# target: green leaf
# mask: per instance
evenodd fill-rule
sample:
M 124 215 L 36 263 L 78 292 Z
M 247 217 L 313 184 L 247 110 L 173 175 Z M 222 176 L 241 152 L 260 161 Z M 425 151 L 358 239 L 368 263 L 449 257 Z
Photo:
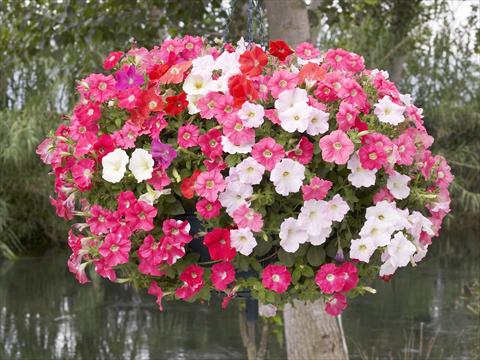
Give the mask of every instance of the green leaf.
M 308 249 L 307 254 L 307 260 L 310 265 L 315 266 L 320 266 L 325 260 L 325 255 L 326 257 L 325 250 L 320 246 L 312 246 Z
M 281 263 L 286 266 L 289 267 L 293 266 L 295 262 L 295 258 L 294 254 L 290 253 L 288 253 L 282 249 L 278 251 L 278 258 Z

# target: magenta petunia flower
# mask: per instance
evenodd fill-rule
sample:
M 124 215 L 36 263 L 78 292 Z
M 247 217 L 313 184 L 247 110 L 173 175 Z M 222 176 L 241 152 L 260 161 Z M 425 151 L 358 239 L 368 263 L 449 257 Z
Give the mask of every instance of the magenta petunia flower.
M 144 78 L 142 74 L 137 73 L 134 65 L 126 65 L 115 74 L 116 82 L 116 86 L 117 90 L 122 91 L 126 90 L 132 87 L 137 87 L 141 86 L 144 82 Z
M 328 301 L 327 302 L 325 307 L 325 311 L 332 316 L 336 316 L 340 315 L 347 306 L 346 298 L 343 294 L 337 293 Z
M 342 290 L 345 284 L 345 278 L 342 271 L 340 273 L 336 265 L 332 263 L 328 263 L 321 266 L 317 273 L 315 277 L 315 282 L 319 287 L 321 291 L 327 294 L 331 294 Z
M 227 262 L 222 262 L 213 265 L 211 269 L 211 274 L 210 279 L 215 289 L 220 291 L 224 291 L 230 283 L 232 283 L 235 279 L 235 268 L 231 263 Z
M 158 139 L 154 139 L 151 144 L 151 154 L 157 166 L 161 166 L 163 169 L 167 169 L 175 158 L 176 158 L 177 154 L 175 150 L 171 145 L 163 143 Z
M 291 275 L 286 266 L 280 265 L 269 265 L 262 271 L 262 284 L 265 288 L 273 291 L 279 293 L 285 292 L 288 288 L 291 282 Z

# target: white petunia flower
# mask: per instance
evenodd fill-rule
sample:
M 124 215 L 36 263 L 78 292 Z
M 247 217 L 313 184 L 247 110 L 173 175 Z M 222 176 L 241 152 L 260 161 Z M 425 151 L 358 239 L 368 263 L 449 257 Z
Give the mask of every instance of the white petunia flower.
M 354 154 L 349 160 L 347 164 L 347 168 L 352 172 L 348 175 L 348 179 L 353 186 L 358 188 L 363 187 L 369 187 L 375 184 L 376 180 L 376 175 L 377 169 L 370 170 L 364 169 L 361 165 L 360 159 L 357 154 Z
M 329 124 L 328 122 L 329 118 L 329 114 L 321 110 L 311 107 L 311 111 L 310 116 L 309 123 L 306 131 L 308 135 L 315 136 L 327 132 L 329 128 Z
M 405 120 L 404 115 L 405 107 L 398 105 L 393 102 L 389 96 L 385 96 L 381 99 L 374 105 L 375 107 L 374 113 L 378 118 L 382 122 L 387 123 L 393 125 L 397 125 Z
M 250 230 L 246 228 L 235 230 L 231 230 L 230 232 L 231 244 L 237 251 L 243 255 L 247 256 L 251 254 L 253 250 L 257 245 L 257 241 L 255 239 L 253 234 Z
M 240 145 L 236 145 L 231 142 L 226 136 L 222 136 L 221 141 L 224 153 L 225 152 L 231 154 L 245 154 L 250 153 L 255 143 L 254 138 L 251 142 Z
M 398 200 L 404 199 L 408 197 L 410 193 L 410 189 L 408 185 L 411 179 L 409 176 L 400 174 L 394 170 L 394 174 L 389 176 L 387 183 L 387 187 L 388 189 L 395 199 L 400 199 Z
M 343 200 L 343 199 L 340 195 L 336 194 L 329 202 L 328 200 L 328 212 L 333 221 L 341 222 L 350 209 L 350 208 L 347 202 Z
M 397 268 L 390 260 L 387 260 L 381 265 L 379 273 L 380 276 L 384 276 L 393 275 L 395 272 Z
M 308 239 L 307 241 L 313 245 L 315 246 L 322 245 L 330 235 L 333 228 L 329 227 L 324 227 L 320 229 L 320 231 L 319 235 L 309 235 Z
M 290 159 L 286 158 L 277 163 L 271 172 L 270 179 L 273 183 L 275 187 L 276 192 L 282 195 L 286 196 L 290 193 L 295 193 L 299 191 L 305 177 L 305 167 L 297 161 Z
M 379 202 L 374 206 L 367 208 L 366 213 L 366 220 L 377 219 L 379 225 L 387 231 L 391 233 L 396 229 L 399 215 L 395 203 L 391 203 L 384 200 Z
M 281 240 L 280 245 L 286 252 L 293 253 L 297 251 L 300 244 L 305 243 L 308 239 L 308 235 L 304 228 L 300 225 L 296 219 L 291 217 L 284 220 L 281 225 L 280 228 L 279 236 Z
M 328 203 L 324 201 L 313 200 L 309 200 L 304 202 L 299 215 L 298 220 L 299 225 L 306 229 L 309 236 L 318 236 L 326 232 L 325 229 L 331 229 L 332 222 L 332 218 L 330 214 L 329 209 Z
M 138 182 L 150 179 L 152 176 L 154 164 L 153 158 L 149 152 L 143 149 L 136 149 L 132 154 L 129 165 L 130 170 Z
M 306 104 L 298 104 L 293 107 L 287 110 L 278 113 L 279 118 L 281 127 L 286 131 L 292 133 L 296 131 L 301 132 L 305 132 L 310 124 L 311 112 L 311 107 Z
M 246 127 L 254 128 L 258 127 L 262 125 L 264 121 L 264 114 L 265 114 L 263 106 L 258 104 L 254 104 L 249 102 L 244 102 L 241 108 L 238 112 L 238 116 L 242 119 L 243 125 L 248 126 Z
M 241 163 L 236 166 L 241 183 L 242 182 L 246 184 L 255 185 L 259 184 L 261 182 L 263 175 L 265 171 L 265 167 L 260 164 L 252 157 L 247 157 L 249 158 L 244 159 Z
M 217 70 L 221 70 L 222 77 L 224 77 L 227 79 L 232 76 L 240 73 L 240 65 L 239 61 L 240 53 L 236 52 L 229 53 L 228 51 L 224 51 L 221 55 L 216 58 L 214 69 Z
M 245 184 L 238 181 L 236 182 L 228 182 L 225 191 L 219 194 L 219 200 L 222 206 L 226 208 L 226 212 L 231 216 L 235 210 L 239 207 L 243 205 L 248 205 L 247 199 L 251 197 L 253 193 L 253 189 L 251 185 Z
M 127 153 L 122 149 L 116 149 L 109 153 L 102 158 L 102 165 L 103 169 L 102 174 L 102 178 L 107 181 L 113 183 L 117 183 L 122 180 L 126 170 L 126 165 L 128 164 L 129 160 Z
M 362 238 L 356 239 L 351 241 L 350 252 L 350 258 L 369 263 L 370 257 L 371 257 L 376 249 L 376 247 L 372 239 L 368 238 Z
M 386 246 L 390 243 L 391 239 L 391 232 L 387 231 L 382 225 L 382 223 L 377 219 L 373 218 L 366 221 L 363 226 L 359 234 L 361 238 L 369 238 L 372 240 L 376 247 Z
M 203 97 L 203 95 L 197 95 L 187 94 L 187 96 L 186 98 L 188 102 L 188 107 L 187 105 L 188 113 L 191 115 L 199 113 L 200 111 L 197 106 L 196 106 L 199 99 Z
M 419 239 L 422 231 L 426 232 L 430 236 L 434 235 L 433 226 L 432 222 L 424 216 L 418 211 L 413 211 L 408 217 L 409 224 L 407 227 L 407 231 L 411 234 L 414 239 Z
M 412 255 L 416 252 L 416 248 L 414 244 L 406 238 L 404 234 L 398 231 L 394 236 L 391 242 L 387 247 L 387 252 L 390 257 L 389 261 L 396 267 L 403 267 L 407 265 L 410 261 Z
M 204 95 L 210 90 L 208 86 L 212 80 L 210 75 L 204 74 L 200 74 L 190 73 L 185 80 L 183 85 L 183 89 L 187 95 Z
M 298 88 L 285 90 L 280 93 L 278 98 L 275 102 L 275 107 L 279 113 L 284 112 L 300 104 L 305 105 L 308 103 L 308 95 L 306 90 Z
M 171 194 L 171 189 L 164 189 L 161 191 L 159 191 L 152 189 L 145 193 L 140 196 L 139 199 L 141 201 L 147 202 L 148 204 L 153 205 L 160 196 L 165 195 Z
M 191 73 L 196 74 L 204 74 L 210 76 L 216 65 L 216 62 L 212 55 L 203 55 L 205 56 L 198 57 L 192 60 L 192 68 Z

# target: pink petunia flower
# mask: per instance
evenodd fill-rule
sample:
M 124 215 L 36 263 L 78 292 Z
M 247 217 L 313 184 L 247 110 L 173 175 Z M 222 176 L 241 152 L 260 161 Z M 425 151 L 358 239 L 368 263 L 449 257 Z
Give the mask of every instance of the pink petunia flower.
M 414 140 L 409 133 L 402 133 L 398 138 L 394 140 L 394 144 L 397 146 L 398 154 L 399 156 L 397 160 L 397 164 L 402 165 L 412 165 L 414 157 L 417 150 Z
M 207 220 L 210 219 L 217 217 L 220 215 L 220 211 L 222 207 L 221 203 L 217 200 L 213 202 L 210 201 L 204 198 L 203 198 L 196 203 L 196 209 L 203 218 Z
M 263 220 L 261 214 L 256 212 L 252 209 L 251 209 L 246 205 L 244 204 L 239 207 L 233 212 L 233 218 L 236 225 L 240 228 L 245 228 L 249 229 L 253 232 L 258 232 L 262 230 L 263 224 Z
M 227 262 L 222 262 L 213 265 L 211 269 L 211 274 L 210 279 L 215 289 L 220 291 L 224 291 L 230 283 L 232 283 L 235 279 L 235 268 L 231 263 Z
M 154 229 L 153 220 L 157 214 L 157 209 L 153 206 L 143 201 L 138 201 L 135 203 L 125 211 L 125 218 L 129 225 L 133 231 L 140 230 L 149 231 Z
M 355 126 L 355 122 L 360 112 L 354 105 L 345 101 L 342 101 L 339 106 L 339 110 L 336 115 L 336 119 L 338 124 L 338 128 L 343 131 L 347 131 Z
M 332 316 L 336 316 L 340 315 L 347 306 L 347 304 L 346 297 L 342 294 L 338 293 L 333 295 L 333 297 L 329 300 L 327 302 L 325 307 L 325 311 Z
M 150 262 L 157 265 L 161 263 L 162 259 L 160 248 L 160 243 L 156 241 L 152 235 L 147 235 L 144 239 L 142 244 L 137 251 L 138 254 L 141 259 L 146 259 Z
M 355 288 L 357 285 L 359 281 L 358 270 L 356 266 L 352 263 L 350 262 L 344 262 L 338 269 L 339 273 L 344 276 L 345 282 L 343 288 L 342 287 L 341 292 L 347 292 Z
M 192 236 L 189 234 L 191 227 L 189 222 L 185 220 L 185 221 L 178 220 L 172 219 L 168 219 L 163 221 L 162 225 L 162 229 L 165 235 L 175 238 L 175 240 L 183 245 L 188 243 L 192 240 Z
M 93 234 L 98 235 L 105 234 L 109 232 L 108 219 L 111 215 L 111 212 L 105 209 L 100 206 L 95 204 L 91 207 L 89 211 L 91 215 L 86 221 L 90 228 L 90 230 Z
M 203 241 L 205 245 L 208 248 L 210 256 L 212 260 L 216 260 L 231 261 L 235 256 L 237 252 L 231 245 L 230 230 L 221 228 L 214 228 L 213 230 L 206 234 Z
M 160 311 L 163 311 L 162 299 L 163 299 L 164 294 L 161 288 L 159 287 L 157 282 L 156 281 L 152 281 L 150 284 L 148 291 L 148 294 L 156 296 L 156 302 L 159 307 Z
M 141 91 L 138 87 L 133 87 L 119 92 L 118 95 L 118 106 L 125 109 L 130 110 L 135 108 L 139 106 L 140 105 L 141 97 Z
M 87 263 L 82 263 L 83 255 L 78 255 L 72 254 L 69 258 L 67 262 L 67 264 L 69 271 L 75 275 L 76 279 L 80 284 L 84 284 L 89 282 L 90 281 L 87 276 L 85 272 L 85 270 Z
M 322 154 L 323 161 L 339 164 L 346 164 L 350 156 L 354 150 L 354 144 L 347 135 L 343 131 L 339 130 L 335 130 L 328 135 L 321 138 L 320 141 L 320 146 Z
M 306 42 L 305 42 L 298 44 L 295 50 L 295 54 L 301 58 L 305 60 L 315 59 L 316 58 L 320 56 L 320 51 L 316 48 L 310 43 Z
M 254 141 L 255 137 L 255 130 L 244 125 L 243 120 L 236 116 L 230 118 L 224 122 L 223 127 L 223 132 L 230 142 L 238 146 L 249 143 Z
M 373 143 L 361 147 L 359 150 L 359 156 L 361 164 L 363 168 L 368 170 L 379 169 L 384 165 L 387 160 L 387 155 L 383 147 Z
M 123 51 L 112 51 L 107 57 L 103 63 L 103 68 L 104 70 L 108 70 L 112 69 L 117 65 L 119 60 L 120 60 L 123 55 Z
M 297 145 L 294 149 L 287 152 L 287 157 L 297 161 L 304 165 L 309 164 L 313 157 L 314 146 L 308 139 L 307 137 L 303 136 L 302 137 Z
M 200 291 L 204 284 L 203 276 L 204 272 L 203 268 L 196 265 L 189 265 L 180 275 L 180 280 L 183 281 L 183 285 L 175 291 L 175 295 L 180 299 L 187 300 L 191 298 L 195 295 Z
M 333 184 L 331 181 L 321 179 L 315 176 L 311 180 L 309 185 L 303 185 L 301 189 L 302 189 L 303 197 L 304 201 L 313 200 L 323 200 L 326 196 L 328 192 L 331 188 Z
M 298 82 L 298 75 L 285 70 L 281 70 L 273 73 L 272 77 L 269 79 L 268 86 L 270 90 L 273 97 L 278 99 L 279 94 L 285 90 L 292 89 L 296 87 Z
M 208 132 L 204 134 L 199 137 L 198 144 L 203 154 L 212 159 L 222 156 L 223 150 L 221 142 L 221 138 L 222 134 L 219 129 L 213 128 L 208 131 Z
M 94 173 L 95 161 L 90 159 L 82 159 L 73 166 L 71 170 L 74 181 L 80 191 L 85 191 L 91 188 L 93 173 Z
M 262 272 L 262 284 L 265 288 L 273 291 L 279 293 L 285 292 L 288 288 L 291 282 L 291 275 L 286 266 L 280 265 L 273 265 L 269 264 Z
M 126 212 L 126 211 L 136 204 L 137 200 L 137 199 L 132 191 L 122 191 L 117 198 L 117 209 L 123 216 Z
M 282 146 L 276 142 L 273 138 L 268 137 L 261 140 L 253 146 L 251 154 L 254 159 L 260 164 L 270 171 L 274 168 L 278 161 L 279 161 L 285 156 L 285 152 Z
M 328 263 L 321 266 L 317 273 L 315 277 L 315 282 L 319 287 L 321 291 L 327 294 L 331 294 L 342 290 L 345 284 L 345 278 L 341 272 L 340 274 L 336 265 L 332 263 Z
M 185 254 L 184 243 L 171 236 L 164 236 L 160 241 L 160 256 L 163 261 L 167 262 L 168 265 L 172 265 L 176 263 L 176 261 L 182 258 Z
M 92 74 L 82 81 L 88 84 L 88 91 L 87 95 L 91 96 L 95 101 L 102 103 L 107 101 L 115 96 L 116 92 L 115 88 L 116 82 L 112 75 L 106 76 L 102 74 Z
M 106 263 L 105 258 L 103 258 L 98 260 L 94 260 L 94 264 L 95 272 L 102 277 L 108 279 L 113 282 L 117 279 L 117 277 L 116 273 L 113 268 Z
M 226 187 L 226 183 L 220 171 L 216 170 L 210 170 L 212 171 L 202 172 L 197 178 L 195 184 L 195 190 L 198 195 L 203 197 L 212 202 L 218 199 L 218 193 L 224 191 Z
M 107 266 L 111 267 L 128 262 L 129 256 L 129 252 L 131 248 L 131 243 L 127 236 L 122 232 L 118 231 L 114 233 L 109 233 L 105 238 L 102 244 L 99 248 L 99 253 L 104 259 Z
M 192 124 L 186 124 L 188 125 L 181 126 L 178 131 L 178 145 L 183 148 L 189 148 L 198 145 L 198 141 L 200 133 L 200 131 L 198 127 Z

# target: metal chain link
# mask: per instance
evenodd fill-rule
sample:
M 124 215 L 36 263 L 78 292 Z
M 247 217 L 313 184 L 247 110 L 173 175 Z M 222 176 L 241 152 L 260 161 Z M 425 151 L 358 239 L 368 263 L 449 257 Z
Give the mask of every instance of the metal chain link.
M 248 0 L 247 19 L 247 28 L 246 39 L 247 43 L 251 44 L 257 39 L 258 43 L 262 46 L 266 46 L 266 30 L 264 21 L 264 12 L 260 0 Z M 230 11 L 223 32 L 222 37 L 224 42 L 226 42 L 229 34 L 230 26 L 233 20 L 233 16 L 237 0 L 231 0 Z

